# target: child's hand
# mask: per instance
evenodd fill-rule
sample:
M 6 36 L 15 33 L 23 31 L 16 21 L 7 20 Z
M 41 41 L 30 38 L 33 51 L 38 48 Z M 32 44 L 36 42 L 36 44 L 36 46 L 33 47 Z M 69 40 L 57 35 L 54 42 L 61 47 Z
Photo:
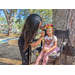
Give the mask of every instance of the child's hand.
M 44 52 L 46 53 L 50 52 L 50 49 L 48 49 Z
M 44 47 L 43 49 L 44 53 L 46 51 L 46 47 Z

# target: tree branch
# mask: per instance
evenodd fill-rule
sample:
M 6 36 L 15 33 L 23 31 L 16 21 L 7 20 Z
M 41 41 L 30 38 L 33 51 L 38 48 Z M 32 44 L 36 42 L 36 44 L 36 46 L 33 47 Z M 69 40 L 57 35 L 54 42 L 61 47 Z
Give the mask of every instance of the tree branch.
M 6 9 L 3 9 L 4 12 L 6 17 L 7 21 L 9 20 L 8 13 Z
M 16 15 L 16 12 L 14 12 L 14 14 L 12 18 L 12 23 Z
M 12 15 L 12 8 L 10 11 L 10 19 Z

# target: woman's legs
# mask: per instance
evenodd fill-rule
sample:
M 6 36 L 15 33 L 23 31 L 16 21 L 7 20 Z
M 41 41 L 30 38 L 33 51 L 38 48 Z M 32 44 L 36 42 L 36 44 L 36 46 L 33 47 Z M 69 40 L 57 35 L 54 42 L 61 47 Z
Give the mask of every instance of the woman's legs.
M 22 65 L 29 65 L 29 55 L 28 48 L 24 53 L 23 50 L 24 50 L 23 45 L 21 45 L 18 41 L 18 47 L 19 45 L 20 52 L 22 59 Z
M 29 65 L 29 50 L 27 49 L 26 51 L 22 53 L 22 65 Z
M 37 58 L 36 61 L 34 65 L 38 65 L 44 54 L 43 49 Z

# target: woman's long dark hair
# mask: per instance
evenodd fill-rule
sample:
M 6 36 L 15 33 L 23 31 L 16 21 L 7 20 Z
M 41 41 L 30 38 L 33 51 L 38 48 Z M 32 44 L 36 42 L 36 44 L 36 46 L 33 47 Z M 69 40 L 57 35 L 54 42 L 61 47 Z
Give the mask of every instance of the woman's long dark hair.
M 39 15 L 35 14 L 32 14 L 28 16 L 22 30 L 21 36 L 24 36 L 24 51 L 26 51 L 27 50 L 31 40 L 34 38 L 37 31 L 39 27 L 40 21 L 42 21 L 41 17 Z

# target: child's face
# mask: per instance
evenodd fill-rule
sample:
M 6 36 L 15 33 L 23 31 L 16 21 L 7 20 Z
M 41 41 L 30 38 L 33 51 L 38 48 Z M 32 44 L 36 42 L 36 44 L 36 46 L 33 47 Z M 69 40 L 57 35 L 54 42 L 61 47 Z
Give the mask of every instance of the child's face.
M 53 29 L 52 28 L 48 28 L 46 29 L 47 35 L 49 35 L 53 34 Z

